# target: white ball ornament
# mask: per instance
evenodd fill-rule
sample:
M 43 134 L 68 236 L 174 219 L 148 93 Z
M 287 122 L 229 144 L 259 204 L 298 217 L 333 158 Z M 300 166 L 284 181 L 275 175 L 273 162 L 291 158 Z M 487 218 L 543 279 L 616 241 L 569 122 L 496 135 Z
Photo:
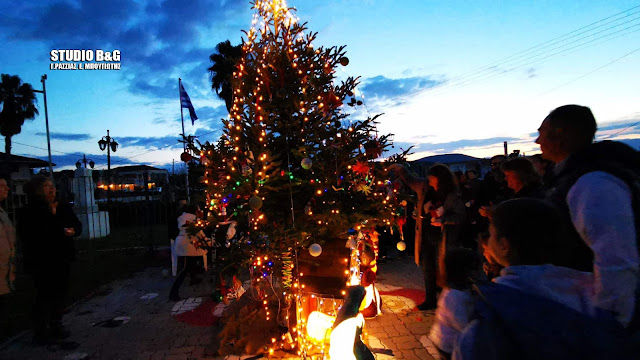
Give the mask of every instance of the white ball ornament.
M 397 244 L 397 249 L 400 251 L 404 251 L 406 248 L 406 243 L 403 241 L 399 241 Z
M 309 247 L 309 252 L 311 256 L 315 257 L 319 256 L 322 252 L 322 248 L 319 244 L 315 243 Z

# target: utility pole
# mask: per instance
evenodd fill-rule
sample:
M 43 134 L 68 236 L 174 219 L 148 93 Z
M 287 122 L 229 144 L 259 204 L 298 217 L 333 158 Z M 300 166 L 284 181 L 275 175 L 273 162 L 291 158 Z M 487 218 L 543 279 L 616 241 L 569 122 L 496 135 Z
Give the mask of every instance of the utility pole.
M 51 151 L 50 136 L 48 116 L 47 100 L 46 93 L 46 89 L 45 82 L 47 79 L 47 75 L 45 74 L 41 76 L 42 87 L 43 85 L 43 90 L 32 90 L 35 92 L 43 94 L 44 98 L 45 115 L 46 131 L 47 140 L 48 154 L 49 172 L 49 176 L 53 181 L 52 158 Z

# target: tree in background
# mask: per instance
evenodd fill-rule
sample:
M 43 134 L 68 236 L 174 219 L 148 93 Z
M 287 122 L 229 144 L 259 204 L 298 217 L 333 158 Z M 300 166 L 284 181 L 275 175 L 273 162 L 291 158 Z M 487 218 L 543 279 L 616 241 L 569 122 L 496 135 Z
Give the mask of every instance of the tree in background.
M 224 100 L 228 111 L 231 111 L 232 103 L 232 88 L 231 83 L 232 75 L 238 61 L 242 55 L 242 45 L 232 46 L 229 40 L 227 40 L 216 45 L 216 53 L 211 54 L 209 58 L 213 62 L 212 66 L 208 69 L 211 74 L 212 88 L 216 93 L 220 99 Z
M 0 85 L 0 104 L 2 104 L 2 110 L 0 113 L 0 134 L 5 137 L 5 153 L 11 154 L 11 138 L 21 132 L 21 128 L 26 120 L 33 120 L 38 113 L 36 106 L 37 100 L 33 89 L 31 85 L 27 83 L 22 83 L 22 80 L 17 76 L 13 76 L 6 74 L 2 74 Z

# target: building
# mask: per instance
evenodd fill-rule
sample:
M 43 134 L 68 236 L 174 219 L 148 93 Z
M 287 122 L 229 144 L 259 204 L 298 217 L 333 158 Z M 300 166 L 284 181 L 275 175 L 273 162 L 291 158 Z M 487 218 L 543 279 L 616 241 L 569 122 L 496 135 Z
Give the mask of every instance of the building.
M 151 192 L 161 192 L 163 186 L 169 183 L 169 174 L 167 170 L 145 165 L 131 165 L 118 167 L 111 169 L 111 184 L 108 184 L 107 171 L 101 171 L 97 183 L 97 188 L 106 190 L 108 185 L 111 191 L 133 192 L 145 190 L 145 185 Z
M 10 154 L 0 152 L 0 172 L 9 175 L 10 181 L 10 190 L 9 197 L 5 208 L 11 217 L 15 220 L 15 210 L 26 204 L 26 194 L 24 190 L 25 184 L 29 182 L 33 174 L 33 169 L 46 168 L 50 165 L 48 162 L 40 159 L 32 158 Z
M 486 159 L 478 158 L 462 154 L 444 154 L 440 155 L 429 156 L 410 162 L 411 168 L 419 177 L 426 177 L 428 169 L 433 165 L 438 163 L 447 165 L 451 170 L 452 172 L 459 171 L 465 172 L 468 170 L 477 170 L 481 177 L 490 171 L 490 159 Z

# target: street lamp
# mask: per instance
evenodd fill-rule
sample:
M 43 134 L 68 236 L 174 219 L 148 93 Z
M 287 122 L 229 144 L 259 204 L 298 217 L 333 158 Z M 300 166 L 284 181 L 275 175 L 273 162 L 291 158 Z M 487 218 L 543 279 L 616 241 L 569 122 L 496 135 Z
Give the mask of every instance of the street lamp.
M 107 201 L 110 201 L 110 187 L 111 183 L 110 172 L 110 151 L 116 152 L 117 148 L 119 144 L 112 138 L 110 137 L 109 130 L 107 130 L 107 136 L 103 137 L 102 139 L 98 141 L 99 146 L 101 151 L 107 150 L 107 160 L 108 164 L 107 173 L 107 178 L 108 182 L 107 189 Z
M 83 159 L 78 160 L 75 164 L 77 169 L 80 169 L 83 163 L 84 165 L 84 167 L 87 168 L 87 164 L 89 165 L 91 169 L 93 169 L 95 165 L 95 163 L 93 160 L 89 159 L 86 158 L 86 155 L 83 154 Z

